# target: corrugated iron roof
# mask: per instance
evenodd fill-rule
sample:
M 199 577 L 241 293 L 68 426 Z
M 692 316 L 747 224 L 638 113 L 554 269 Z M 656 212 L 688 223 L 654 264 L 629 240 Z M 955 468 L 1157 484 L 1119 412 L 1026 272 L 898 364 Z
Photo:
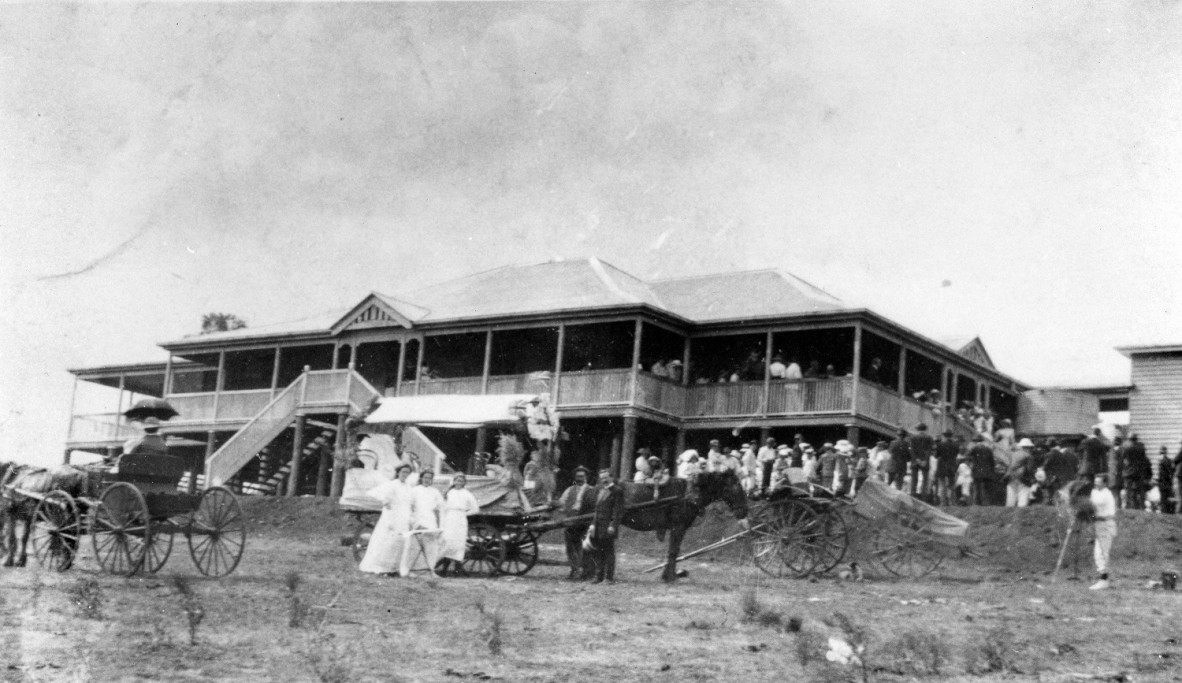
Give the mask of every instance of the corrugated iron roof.
M 762 270 L 707 274 L 683 278 L 666 279 L 654 281 L 650 285 L 672 313 L 696 322 L 708 322 L 795 315 L 842 310 L 846 308 L 836 297 L 791 274 L 778 270 Z

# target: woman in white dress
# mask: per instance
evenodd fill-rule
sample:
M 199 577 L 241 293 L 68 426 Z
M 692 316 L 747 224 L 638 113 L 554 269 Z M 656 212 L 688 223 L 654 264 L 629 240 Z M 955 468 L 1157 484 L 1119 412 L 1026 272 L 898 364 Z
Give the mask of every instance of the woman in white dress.
M 440 519 L 444 504 L 443 496 L 433 485 L 434 472 L 426 470 L 419 474 L 418 484 L 411 488 L 412 494 L 411 536 L 399 568 L 400 574 L 405 577 L 414 569 L 425 569 L 433 574 L 439 551 Z
M 411 472 L 411 467 L 404 465 L 396 469 L 396 478 L 367 491 L 368 496 L 381 502 L 383 506 L 382 512 L 370 538 L 365 555 L 359 565 L 359 569 L 364 572 L 391 575 L 398 571 L 406 539 L 406 534 L 410 528 L 412 505 L 412 494 L 411 487 L 405 483 Z
M 457 474 L 453 479 L 452 485 L 445 497 L 442 517 L 441 556 L 438 572 L 442 575 L 450 566 L 454 565 L 454 573 L 459 574 L 463 572 L 462 565 L 465 555 L 468 532 L 468 517 L 479 513 L 480 507 L 474 495 L 466 487 L 466 477 L 462 474 Z

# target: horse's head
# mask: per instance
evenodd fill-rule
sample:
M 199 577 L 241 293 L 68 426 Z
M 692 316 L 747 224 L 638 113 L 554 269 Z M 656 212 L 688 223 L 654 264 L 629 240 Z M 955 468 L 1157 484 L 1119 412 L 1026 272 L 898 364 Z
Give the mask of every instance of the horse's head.
M 746 519 L 748 508 L 747 496 L 737 475 L 730 470 L 721 472 L 711 472 L 699 474 L 696 479 L 699 501 L 703 508 L 718 500 L 724 501 L 738 520 Z

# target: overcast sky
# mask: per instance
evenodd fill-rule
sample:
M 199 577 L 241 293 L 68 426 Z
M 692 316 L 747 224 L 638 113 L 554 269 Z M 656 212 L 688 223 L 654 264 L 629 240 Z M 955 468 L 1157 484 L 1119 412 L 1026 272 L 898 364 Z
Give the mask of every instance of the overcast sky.
M 500 265 L 596 255 L 642 277 L 766 267 L 786 268 L 856 305 L 866 305 L 930 337 L 980 335 L 1001 370 L 1030 384 L 1127 383 L 1128 365 L 1114 345 L 1182 341 L 1182 2 L 916 2 L 894 3 L 496 3 L 0 6 L 0 296 L 6 313 L 0 332 L 0 447 L 20 459 L 57 459 L 65 440 L 72 381 L 65 368 L 165 357 L 154 343 L 197 331 L 206 311 L 232 311 L 254 324 L 293 319 L 354 303 L 372 289 L 390 293 Z

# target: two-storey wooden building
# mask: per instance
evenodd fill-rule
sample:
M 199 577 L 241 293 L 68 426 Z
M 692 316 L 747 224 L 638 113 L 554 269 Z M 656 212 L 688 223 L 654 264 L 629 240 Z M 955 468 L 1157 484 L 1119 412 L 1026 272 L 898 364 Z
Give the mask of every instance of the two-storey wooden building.
M 936 432 L 952 429 L 968 434 L 967 426 L 911 396 L 936 389 L 947 402 L 984 404 L 1001 416 L 1016 417 L 1018 393 L 1030 388 L 996 370 L 976 338 L 954 348 L 923 336 L 869 310 L 851 307 L 790 273 L 768 270 L 644 280 L 596 259 L 499 268 L 394 296 L 372 293 L 349 308 L 287 324 L 188 337 L 160 345 L 169 353 L 164 362 L 71 370 L 79 380 L 119 388 L 119 405 L 106 414 L 74 415 L 67 448 L 97 451 L 117 447 L 130 431 L 117 415 L 138 395 L 165 396 L 181 413 L 164 427 L 198 472 L 251 489 L 326 493 L 345 414 L 362 409 L 377 395 L 546 393 L 562 415 L 562 467 L 610 465 L 628 476 L 636 449 L 644 446 L 670 459 L 687 446 L 703 448 L 711 437 L 733 444 L 772 436 L 786 442 L 797 432 L 814 443 L 846 437 L 865 444 L 923 422 Z M 468 453 L 486 448 L 487 434 L 426 430 L 461 466 Z M 781 380 L 768 369 L 772 360 L 798 364 L 805 377 Z

